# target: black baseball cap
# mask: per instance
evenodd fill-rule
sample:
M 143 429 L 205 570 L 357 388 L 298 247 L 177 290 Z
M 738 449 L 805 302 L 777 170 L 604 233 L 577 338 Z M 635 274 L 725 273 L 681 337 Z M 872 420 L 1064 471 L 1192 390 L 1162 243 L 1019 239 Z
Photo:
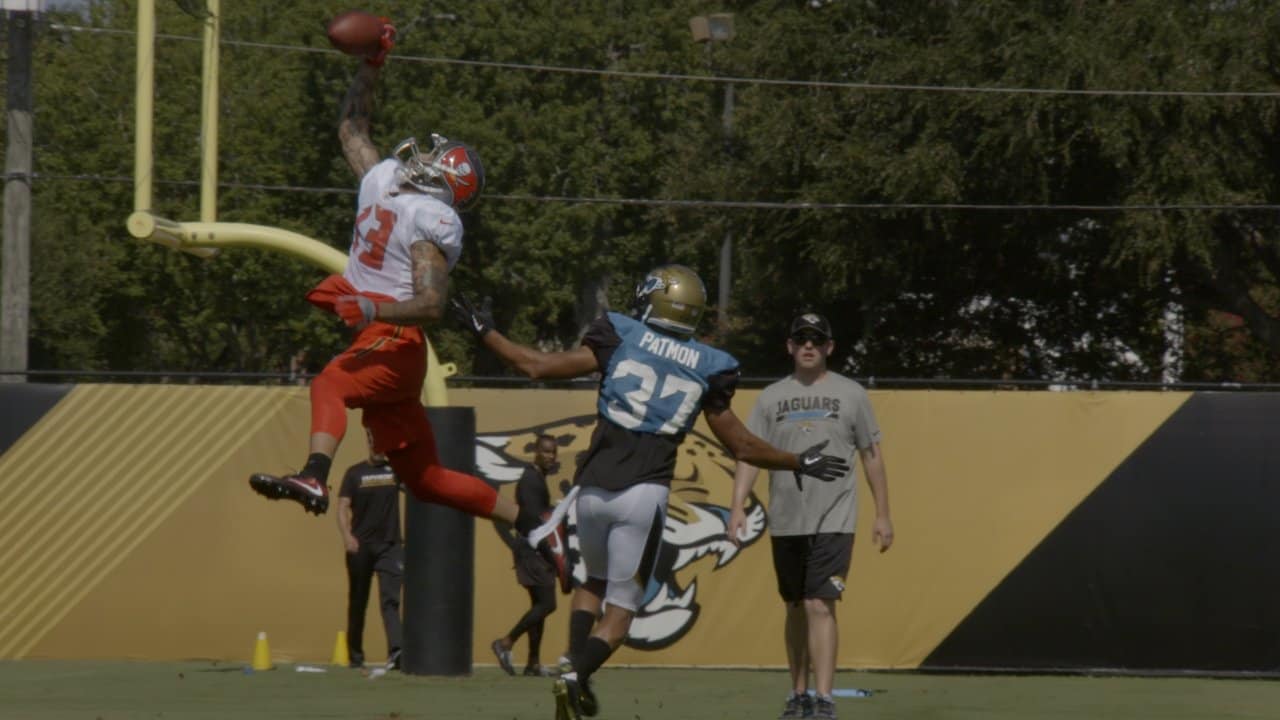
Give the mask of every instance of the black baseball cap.
M 792 322 L 790 328 L 789 335 L 794 336 L 806 330 L 818 333 L 829 339 L 832 338 L 832 332 L 830 324 L 824 316 L 814 313 L 805 313 L 796 317 Z

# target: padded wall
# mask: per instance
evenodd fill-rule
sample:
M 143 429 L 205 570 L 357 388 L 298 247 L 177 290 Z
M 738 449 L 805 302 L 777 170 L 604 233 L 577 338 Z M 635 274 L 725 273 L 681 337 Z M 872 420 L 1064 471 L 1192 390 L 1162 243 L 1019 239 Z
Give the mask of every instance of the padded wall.
M 890 668 L 1097 667 L 1251 670 L 1276 665 L 1275 589 L 1269 564 L 1280 535 L 1271 524 L 1279 443 L 1268 419 L 1280 412 L 1280 394 L 876 391 L 871 396 L 882 426 L 898 542 L 884 555 L 859 536 L 845 600 L 841 604 L 841 666 Z M 341 545 L 332 515 L 317 519 L 289 504 L 264 501 L 246 487 L 249 472 L 295 468 L 304 460 L 308 417 L 306 388 L 81 385 L 45 387 L 0 385 L 0 438 L 15 437 L 0 459 L 0 658 L 40 657 L 211 658 L 247 661 L 258 630 L 267 630 L 277 660 L 326 661 L 344 617 L 345 585 Z M 733 464 L 701 423 L 681 451 L 659 571 L 620 664 L 782 666 L 782 607 L 775 594 L 766 527 L 767 479 L 757 482 L 752 541 L 739 551 L 723 535 Z M 555 499 L 592 430 L 595 394 L 588 390 L 451 390 L 452 403 L 477 408 L 477 468 L 509 494 L 536 432 L 546 430 L 562 439 L 562 469 L 552 480 Z M 474 658 L 487 662 L 489 642 L 506 631 L 527 607 L 527 595 L 515 584 L 509 553 L 487 523 L 476 525 Z M 552 659 L 564 649 L 567 597 L 550 620 L 542 653 Z M 335 475 L 365 453 L 360 433 L 350 433 L 335 462 Z M 366 633 L 369 658 L 384 652 L 379 621 L 371 610 Z M 860 524 L 869 528 L 871 503 L 860 480 Z M 745 418 L 757 393 L 744 390 L 733 405 Z

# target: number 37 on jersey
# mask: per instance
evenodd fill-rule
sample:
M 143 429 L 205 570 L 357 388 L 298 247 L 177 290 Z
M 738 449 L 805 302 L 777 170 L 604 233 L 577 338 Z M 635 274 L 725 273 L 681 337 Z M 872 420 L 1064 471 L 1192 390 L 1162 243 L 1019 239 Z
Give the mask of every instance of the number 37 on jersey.
M 608 318 L 619 338 L 601 386 L 599 412 L 617 425 L 633 431 L 663 435 L 681 435 L 691 429 L 709 393 L 731 396 L 737 379 L 737 362 L 729 354 L 693 340 L 678 339 L 655 332 L 633 319 L 610 312 Z

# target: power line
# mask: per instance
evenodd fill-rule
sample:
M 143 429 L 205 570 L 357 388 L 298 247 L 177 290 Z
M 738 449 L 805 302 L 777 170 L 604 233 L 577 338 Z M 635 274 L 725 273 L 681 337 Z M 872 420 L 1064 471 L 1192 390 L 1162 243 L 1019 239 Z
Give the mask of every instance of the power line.
M 915 210 L 1016 212 L 1025 211 L 1053 211 L 1087 213 L 1122 212 L 1280 211 L 1280 204 L 1241 204 L 1207 203 L 1091 205 L 1087 204 L 992 204 L 970 203 L 843 202 L 789 202 L 640 198 L 592 197 L 485 193 L 484 199 L 514 202 L 615 205 L 704 209 L 814 210 Z M 354 195 L 357 191 L 352 188 L 316 187 L 221 181 L 217 184 L 221 188 L 285 192 L 303 192 Z M 133 177 L 84 174 L 57 174 L 33 173 L 29 176 L 3 174 L 4 179 L 27 177 L 36 180 L 133 183 Z M 192 187 L 199 187 L 198 180 L 155 180 L 155 184 Z
M 487 193 L 486 198 L 499 201 L 690 208 L 788 210 L 927 210 L 950 211 L 1053 211 L 1086 213 L 1119 212 L 1205 211 L 1278 211 L 1280 205 L 1205 203 L 1118 205 L 1054 204 L 908 203 L 900 202 L 789 202 L 557 196 L 545 195 Z M 491 67 L 538 72 L 554 72 L 651 79 L 871 90 L 1059 95 L 1202 97 L 1279 97 L 1280 92 L 1103 90 L 1065 90 L 1034 88 L 1002 88 L 779 80 L 756 78 L 681 75 L 669 73 L 626 71 L 397 55 L 399 61 Z M 355 189 L 221 181 L 218 187 L 273 192 L 301 192 L 353 195 Z M 304 52 L 344 57 L 335 49 L 223 39 L 224 45 L 292 52 Z M 133 182 L 133 178 L 120 176 L 52 174 L 34 173 L 31 178 L 64 181 Z M 55 24 L 49 26 L 60 31 L 136 36 L 135 30 Z M 157 33 L 159 39 L 201 43 L 200 37 Z M 196 180 L 156 180 L 157 184 L 193 187 L 200 185 Z
M 544 72 L 638 79 L 647 79 L 727 84 L 880 91 L 1057 96 L 1215 98 L 1280 98 L 1280 91 L 1231 91 L 1076 89 L 1018 87 L 928 85 L 919 84 L 798 80 L 709 75 L 692 75 L 651 71 L 632 71 L 477 60 L 424 56 L 394 55 L 395 62 L 408 62 L 496 68 L 533 72 Z M 340 51 L 325 48 L 222 39 L 220 44 L 228 46 L 335 55 L 341 57 Z M 62 31 L 104 34 L 137 35 L 135 30 L 88 27 L 53 23 L 49 27 Z M 156 37 L 168 40 L 203 42 L 200 37 L 157 33 Z
M 513 195 L 495 196 L 486 194 L 485 198 L 496 197 L 512 201 L 558 202 L 569 203 L 639 205 L 677 207 L 736 209 L 807 210 L 943 210 L 1108 212 L 1140 211 L 1147 212 L 1172 211 L 1206 211 L 1221 210 L 1244 211 L 1280 211 L 1280 204 L 1241 205 L 1237 204 L 1177 204 L 1167 205 L 1145 204 L 1123 205 L 1043 204 L 921 203 L 883 202 L 844 203 L 698 200 L 678 200 L 631 198 L 592 198 L 553 196 Z
M 355 188 L 321 187 L 255 183 L 220 180 L 217 184 L 219 188 L 256 190 L 265 191 L 301 192 L 356 195 Z M 34 180 L 133 183 L 135 178 L 128 176 L 114 176 L 90 174 L 61 174 L 36 172 L 29 176 Z M 200 180 L 168 180 L 154 179 L 153 184 L 175 186 L 200 187 Z M 20 174 L 2 174 L 5 179 L 22 178 Z M 485 197 L 493 197 L 487 193 Z

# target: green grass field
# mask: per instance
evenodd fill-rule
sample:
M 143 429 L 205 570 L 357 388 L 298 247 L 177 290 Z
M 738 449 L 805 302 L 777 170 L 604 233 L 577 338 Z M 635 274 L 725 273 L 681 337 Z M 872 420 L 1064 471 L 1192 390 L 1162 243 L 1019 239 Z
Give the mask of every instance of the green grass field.
M 323 674 L 298 672 L 289 664 L 268 672 L 246 674 L 241 666 L 203 662 L 164 663 L 25 660 L 0 662 L 0 719 L 29 720 L 217 719 L 336 718 L 359 720 L 453 719 L 554 720 L 550 679 L 509 677 L 492 668 L 480 668 L 469 678 L 433 678 L 391 674 L 372 680 L 353 670 L 331 668 Z M 837 698 L 841 719 L 965 719 L 1004 720 L 1091 719 L 1195 720 L 1280 717 L 1280 683 L 1262 680 L 1165 679 L 1034 676 L 968 676 L 844 672 L 837 677 L 837 688 L 861 687 L 877 691 L 871 698 Z M 623 669 L 603 669 L 596 679 L 604 720 L 681 720 L 773 718 L 779 713 L 787 681 L 782 671 Z

